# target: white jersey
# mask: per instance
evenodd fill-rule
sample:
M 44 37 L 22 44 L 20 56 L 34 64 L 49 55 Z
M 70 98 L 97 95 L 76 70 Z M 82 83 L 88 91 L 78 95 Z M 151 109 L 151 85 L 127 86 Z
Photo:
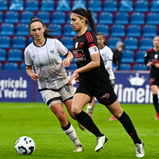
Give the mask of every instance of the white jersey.
M 33 66 L 34 64 L 35 71 L 38 75 L 39 76 L 38 80 L 39 90 L 48 89 L 56 90 L 59 89 L 69 82 L 68 81 L 67 75 L 65 69 L 63 65 L 61 65 L 62 60 L 60 56 L 60 54 L 64 56 L 65 56 L 69 53 L 68 49 L 59 41 L 60 40 L 47 38 L 45 43 L 44 45 L 40 47 L 36 46 L 34 42 L 27 46 L 24 53 L 25 57 L 25 64 L 28 66 Z
M 112 69 L 113 54 L 113 53 L 109 47 L 108 46 L 104 46 L 101 50 L 100 48 L 100 54 L 104 62 L 105 67 L 109 74 L 109 78 L 110 80 L 114 80 L 115 78 L 114 73 Z

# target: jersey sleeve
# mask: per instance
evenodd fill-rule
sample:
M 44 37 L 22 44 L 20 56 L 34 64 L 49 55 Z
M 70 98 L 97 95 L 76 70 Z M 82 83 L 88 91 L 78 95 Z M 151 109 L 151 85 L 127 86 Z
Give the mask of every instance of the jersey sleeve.
M 30 56 L 28 49 L 26 48 L 24 52 L 24 57 L 26 66 L 32 66 L 33 64 L 33 62 Z
M 60 41 L 56 39 L 56 46 L 59 54 L 63 55 L 61 56 L 66 56 L 67 55 L 69 51 Z
M 144 59 L 144 63 L 146 66 L 149 60 L 148 52 L 146 52 L 145 55 Z
M 105 61 L 109 61 L 107 60 L 112 61 L 113 59 L 113 53 L 109 47 L 104 47 L 106 48 L 105 52 L 106 50 L 105 54 L 106 53 L 105 59 L 106 57 Z

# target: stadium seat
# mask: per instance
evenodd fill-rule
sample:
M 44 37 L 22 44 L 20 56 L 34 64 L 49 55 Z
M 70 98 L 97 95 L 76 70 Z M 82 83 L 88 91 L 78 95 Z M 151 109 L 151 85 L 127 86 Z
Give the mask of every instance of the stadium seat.
M 18 23 L 19 21 L 19 16 L 18 12 L 14 11 L 8 11 L 5 13 L 5 17 L 4 22 L 7 23 Z
M 108 1 L 104 1 L 104 6 L 103 11 L 106 12 L 113 12 L 117 11 L 117 1 L 106 0 Z
M 3 23 L 1 26 L 1 30 L 0 34 L 5 36 L 9 36 L 14 35 L 14 25 L 12 24 L 7 23 Z
M 120 70 L 127 71 L 131 70 L 131 68 L 130 64 L 120 64 Z
M 27 23 L 28 24 L 29 23 L 31 18 L 34 16 L 34 12 L 28 11 L 24 11 L 23 13 L 22 11 L 21 18 L 20 22 L 23 23 Z
M 0 70 L 2 70 L 2 64 L 0 62 Z
M 21 36 L 15 36 L 13 39 L 12 44 L 12 48 L 17 49 L 24 49 L 26 46 L 26 38 Z
M 136 63 L 144 63 L 144 60 L 145 54 L 147 52 L 143 51 L 138 51 L 136 55 Z
M 86 8 L 86 1 L 84 0 L 74 0 L 72 6 L 72 10 L 79 8 L 87 9 Z
M 90 0 L 88 3 L 88 10 L 91 10 L 93 12 L 97 12 L 102 11 L 102 2 L 99 0 Z
M 6 61 L 6 50 L 4 49 L 0 49 L 0 59 L 1 63 L 2 61 Z
M 138 40 L 135 38 L 129 37 L 124 40 L 125 48 L 127 50 L 134 50 L 138 49 Z
M 0 23 L 3 22 L 3 12 L 0 11 Z
M 133 2 L 131 1 L 120 1 L 119 7 L 119 11 L 125 12 L 129 12 L 133 11 Z
M 70 21 L 70 16 L 71 12 L 69 12 L 67 16 L 67 23 L 70 24 L 71 20 Z
M 66 36 L 70 36 L 68 37 L 75 36 L 77 34 L 72 28 L 70 24 L 66 24 L 64 27 L 63 32 L 64 30 L 63 35 Z
M 98 17 L 96 12 L 93 12 L 93 18 L 95 23 L 98 23 Z
M 7 10 L 8 10 L 8 1 L 6 0 L 0 0 L 0 10 L 4 11 Z
M 157 27 L 154 25 L 145 25 L 143 28 L 143 37 L 153 37 L 157 35 Z
M 58 2 L 57 0 L 57 5 L 56 10 L 59 11 L 63 12 L 68 11 L 72 10 L 71 9 L 71 5 L 70 1 L 63 0 L 59 0 Z
M 17 25 L 16 30 L 16 35 L 21 36 L 25 36 L 29 35 L 29 28 L 28 24 L 23 24 L 21 23 Z
M 129 50 L 126 50 L 122 52 L 121 64 L 122 63 L 130 63 L 134 62 L 134 52 Z
M 39 1 L 35 0 L 27 0 L 25 3 L 25 10 L 28 11 L 38 11 L 39 9 Z
M 116 37 L 120 37 L 125 36 L 125 26 L 123 25 L 113 25 L 111 29 L 111 36 Z
M 113 22 L 113 14 L 111 13 L 102 12 L 99 16 L 99 24 L 112 24 Z M 106 17 L 107 17 L 107 18 L 106 19 Z
M 31 36 L 28 40 L 28 45 L 32 43 L 33 41 L 32 37 Z
M 62 37 L 61 40 L 60 40 L 65 47 L 70 50 L 71 49 L 73 49 L 73 42 L 72 38 L 68 37 Z
M 131 16 L 131 24 L 135 24 L 138 25 L 139 24 L 140 25 L 145 23 L 145 17 L 144 13 L 141 13 L 137 12 L 139 13 L 134 12 Z
M 153 12 L 159 12 L 159 1 L 153 1 L 151 2 L 150 11 Z
M 55 9 L 55 2 L 52 0 L 44 0 L 41 2 L 41 6 L 40 10 L 43 11 L 54 11 Z
M 100 32 L 104 34 L 104 36 L 109 36 L 109 26 L 107 25 L 100 25 L 99 23 L 96 27 L 98 32 Z
M 62 24 L 66 22 L 66 16 L 65 12 L 59 12 L 55 11 L 52 15 L 52 23 L 55 24 Z
M 76 70 L 77 69 L 77 65 L 75 63 L 71 63 L 68 69 L 71 70 Z
M 133 66 L 133 70 L 147 70 L 147 66 L 143 64 L 136 64 Z
M 18 64 L 13 62 L 7 62 L 6 64 L 5 62 L 4 69 L 5 70 L 18 70 Z
M 137 37 L 141 36 L 141 26 L 137 25 L 129 25 L 127 29 L 127 36 L 130 37 Z
M 62 34 L 62 28 L 60 24 L 51 24 L 47 27 L 51 30 L 51 35 L 56 36 L 61 36 Z
M 22 51 L 19 49 L 11 49 L 10 51 L 9 49 L 8 56 L 8 62 L 18 62 L 22 60 Z
M 45 11 L 39 11 L 36 16 L 42 20 L 44 24 L 50 23 L 50 13 Z
M 11 0 L 10 3 L 9 10 L 16 11 L 20 11 L 24 10 L 24 2 L 21 0 Z
M 26 64 L 24 63 L 23 62 L 20 66 L 20 70 L 26 70 Z
M 159 23 L 159 13 L 148 13 L 147 16 L 147 24 L 154 25 L 158 25 Z
M 147 1 L 136 1 L 135 4 L 135 12 L 148 12 L 149 10 L 149 2 Z
M 118 41 L 121 41 L 121 38 L 117 37 L 119 38 L 115 37 L 110 37 L 108 41 L 108 45 L 111 49 L 115 49 L 116 45 Z
M 140 41 L 140 50 L 147 50 L 153 48 L 153 44 L 152 41 L 154 41 L 150 38 L 142 38 Z
M 5 49 L 10 47 L 11 45 L 11 41 L 9 36 L 0 36 L 0 48 L 4 48 Z
M 128 13 L 118 12 L 115 16 L 115 24 L 128 24 L 129 22 L 129 17 Z

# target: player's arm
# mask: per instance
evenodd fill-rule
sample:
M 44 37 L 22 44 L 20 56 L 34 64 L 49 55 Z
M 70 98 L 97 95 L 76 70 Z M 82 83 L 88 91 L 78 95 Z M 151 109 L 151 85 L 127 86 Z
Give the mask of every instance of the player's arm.
M 152 61 L 148 62 L 149 61 L 149 57 L 147 52 L 146 52 L 144 60 L 144 64 L 148 66 L 149 67 L 154 63 Z
M 67 55 L 66 54 L 66 59 L 63 60 L 61 64 L 66 67 L 69 67 L 71 62 L 72 62 L 73 58 L 73 56 L 71 52 L 69 51 Z
M 26 71 L 29 76 L 30 76 L 33 81 L 37 81 L 37 78 L 39 78 L 38 74 L 34 73 L 34 71 L 32 67 L 33 66 L 26 66 Z

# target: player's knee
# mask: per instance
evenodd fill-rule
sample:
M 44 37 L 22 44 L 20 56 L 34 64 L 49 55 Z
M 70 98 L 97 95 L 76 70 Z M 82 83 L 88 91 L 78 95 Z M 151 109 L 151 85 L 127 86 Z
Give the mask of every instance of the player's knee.
M 67 116 L 65 112 L 57 112 L 55 113 L 54 113 L 58 119 L 58 120 L 62 122 L 66 120 L 67 120 Z

